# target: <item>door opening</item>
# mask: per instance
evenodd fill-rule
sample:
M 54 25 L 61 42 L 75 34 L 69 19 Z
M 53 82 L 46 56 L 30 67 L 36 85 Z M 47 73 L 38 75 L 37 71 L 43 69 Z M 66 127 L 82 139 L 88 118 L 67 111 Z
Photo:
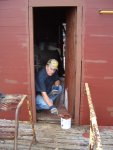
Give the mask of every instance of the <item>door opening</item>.
M 48 60 L 53 58 L 58 60 L 59 64 L 58 72 L 63 88 L 64 86 L 64 91 L 59 100 L 57 100 L 56 104 L 60 113 L 69 113 L 73 119 L 75 115 L 75 94 L 76 88 L 75 84 L 76 80 L 76 42 L 77 22 L 77 7 L 36 7 L 34 8 L 33 9 L 33 19 L 34 39 L 34 65 L 35 75 L 40 69 L 41 68 L 45 66 Z M 59 120 L 59 118 L 54 116 L 49 113 L 49 111 L 44 111 L 40 113 L 38 111 L 37 114 L 37 119 L 40 120 Z

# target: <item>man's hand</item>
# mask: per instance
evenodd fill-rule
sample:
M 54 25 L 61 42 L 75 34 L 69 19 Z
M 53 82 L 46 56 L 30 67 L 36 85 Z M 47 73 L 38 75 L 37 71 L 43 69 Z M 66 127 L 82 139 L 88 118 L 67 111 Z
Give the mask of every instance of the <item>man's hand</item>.
M 49 107 L 51 114 L 55 114 L 58 115 L 58 111 L 56 107 L 54 105 Z

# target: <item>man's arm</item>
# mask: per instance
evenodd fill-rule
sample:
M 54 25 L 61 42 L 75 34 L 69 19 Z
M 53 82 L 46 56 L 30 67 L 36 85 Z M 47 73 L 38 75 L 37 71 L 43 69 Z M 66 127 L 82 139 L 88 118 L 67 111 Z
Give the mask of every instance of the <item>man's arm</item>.
M 53 104 L 53 103 L 48 96 L 46 92 L 41 92 L 44 100 L 48 105 L 49 107 L 54 105 Z

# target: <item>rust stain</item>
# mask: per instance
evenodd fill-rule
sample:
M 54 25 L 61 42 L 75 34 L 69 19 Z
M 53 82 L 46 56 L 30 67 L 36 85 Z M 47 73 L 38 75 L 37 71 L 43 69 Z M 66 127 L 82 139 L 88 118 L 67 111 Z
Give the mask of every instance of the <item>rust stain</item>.
M 17 84 L 19 82 L 15 80 L 5 79 L 5 83 L 13 84 Z

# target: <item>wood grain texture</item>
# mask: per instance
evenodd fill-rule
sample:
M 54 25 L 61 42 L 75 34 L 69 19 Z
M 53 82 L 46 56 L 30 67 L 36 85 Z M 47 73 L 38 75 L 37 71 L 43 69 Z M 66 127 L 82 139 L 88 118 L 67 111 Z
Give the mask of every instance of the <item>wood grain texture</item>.
M 74 117 L 74 113 L 75 109 L 74 111 L 75 101 L 75 84 L 76 68 L 76 42 L 75 44 L 76 38 L 76 18 L 77 12 L 76 8 L 72 8 L 74 9 L 70 9 L 67 16 L 67 24 L 66 29 L 67 27 L 66 42 L 66 79 L 65 84 L 66 82 L 65 88 L 67 89 L 68 95 L 68 107 L 69 113 L 70 113 L 72 117 Z
M 30 87 L 29 64 L 29 45 L 28 26 L 28 1 L 26 0 L 6 0 L 4 1 L 0 1 L 0 91 L 4 93 L 11 94 L 17 93 L 20 94 L 25 94 L 23 93 L 29 94 L 30 92 Z M 10 112 L 0 114 L 0 118 L 3 118 L 14 119 L 14 112 Z M 26 120 L 27 116 L 28 115 L 23 116 L 24 113 L 25 115 L 26 109 L 26 104 L 24 104 L 22 110 L 20 117 L 22 120 Z
M 27 13 L 28 15 L 28 11 L 27 7 L 28 3 L 26 0 L 22 1 L 23 0 L 18 1 L 10 0 L 12 1 L 6 0 L 8 1 L 0 1 L 0 49 L 0 82 L 1 92 L 8 93 L 29 93 L 29 83 L 28 85 L 29 79 L 29 72 L 28 68 L 29 58 L 29 45 L 28 40 L 29 42 L 28 31 L 28 18 Z
M 54 7 L 59 6 L 77 6 L 75 5 L 82 3 L 78 0 L 69 0 L 71 1 L 67 0 L 59 0 L 55 1 L 51 0 L 42 0 L 44 1 L 40 0 L 29 0 L 29 6 L 33 6 L 31 7 L 35 6 L 39 7 L 37 6 L 41 7 L 44 6 L 45 7 L 49 7 L 54 6 L 52 7 L 56 6 Z
M 60 124 L 53 124 L 41 122 L 37 122 L 39 123 L 35 124 L 35 128 L 37 140 L 38 141 L 37 144 L 33 144 L 31 148 L 33 150 L 42 150 L 40 149 L 47 150 L 59 150 L 57 149 L 64 150 L 86 150 L 88 149 L 89 141 L 89 126 L 76 126 L 72 125 L 72 128 L 68 130 L 65 130 L 61 129 Z M 113 137 L 113 125 L 112 127 L 104 126 L 105 127 L 100 126 L 99 128 L 102 141 L 103 149 L 106 150 L 108 149 L 111 150 L 113 149 L 113 143 L 112 145 Z M 20 134 L 24 132 L 29 133 L 31 133 L 31 125 L 25 122 L 21 122 L 23 123 L 20 123 L 20 131 L 18 143 L 18 149 L 28 149 L 32 137 L 28 136 L 20 136 Z M 5 149 L 12 150 L 13 148 L 14 143 L 13 140 L 7 140 L 3 141 L 4 140 L 0 141 L 0 149 Z M 0 126 L 4 124 L 4 126 L 6 121 L 0 121 Z M 11 121 L 8 121 L 7 124 L 8 125 L 12 123 Z

